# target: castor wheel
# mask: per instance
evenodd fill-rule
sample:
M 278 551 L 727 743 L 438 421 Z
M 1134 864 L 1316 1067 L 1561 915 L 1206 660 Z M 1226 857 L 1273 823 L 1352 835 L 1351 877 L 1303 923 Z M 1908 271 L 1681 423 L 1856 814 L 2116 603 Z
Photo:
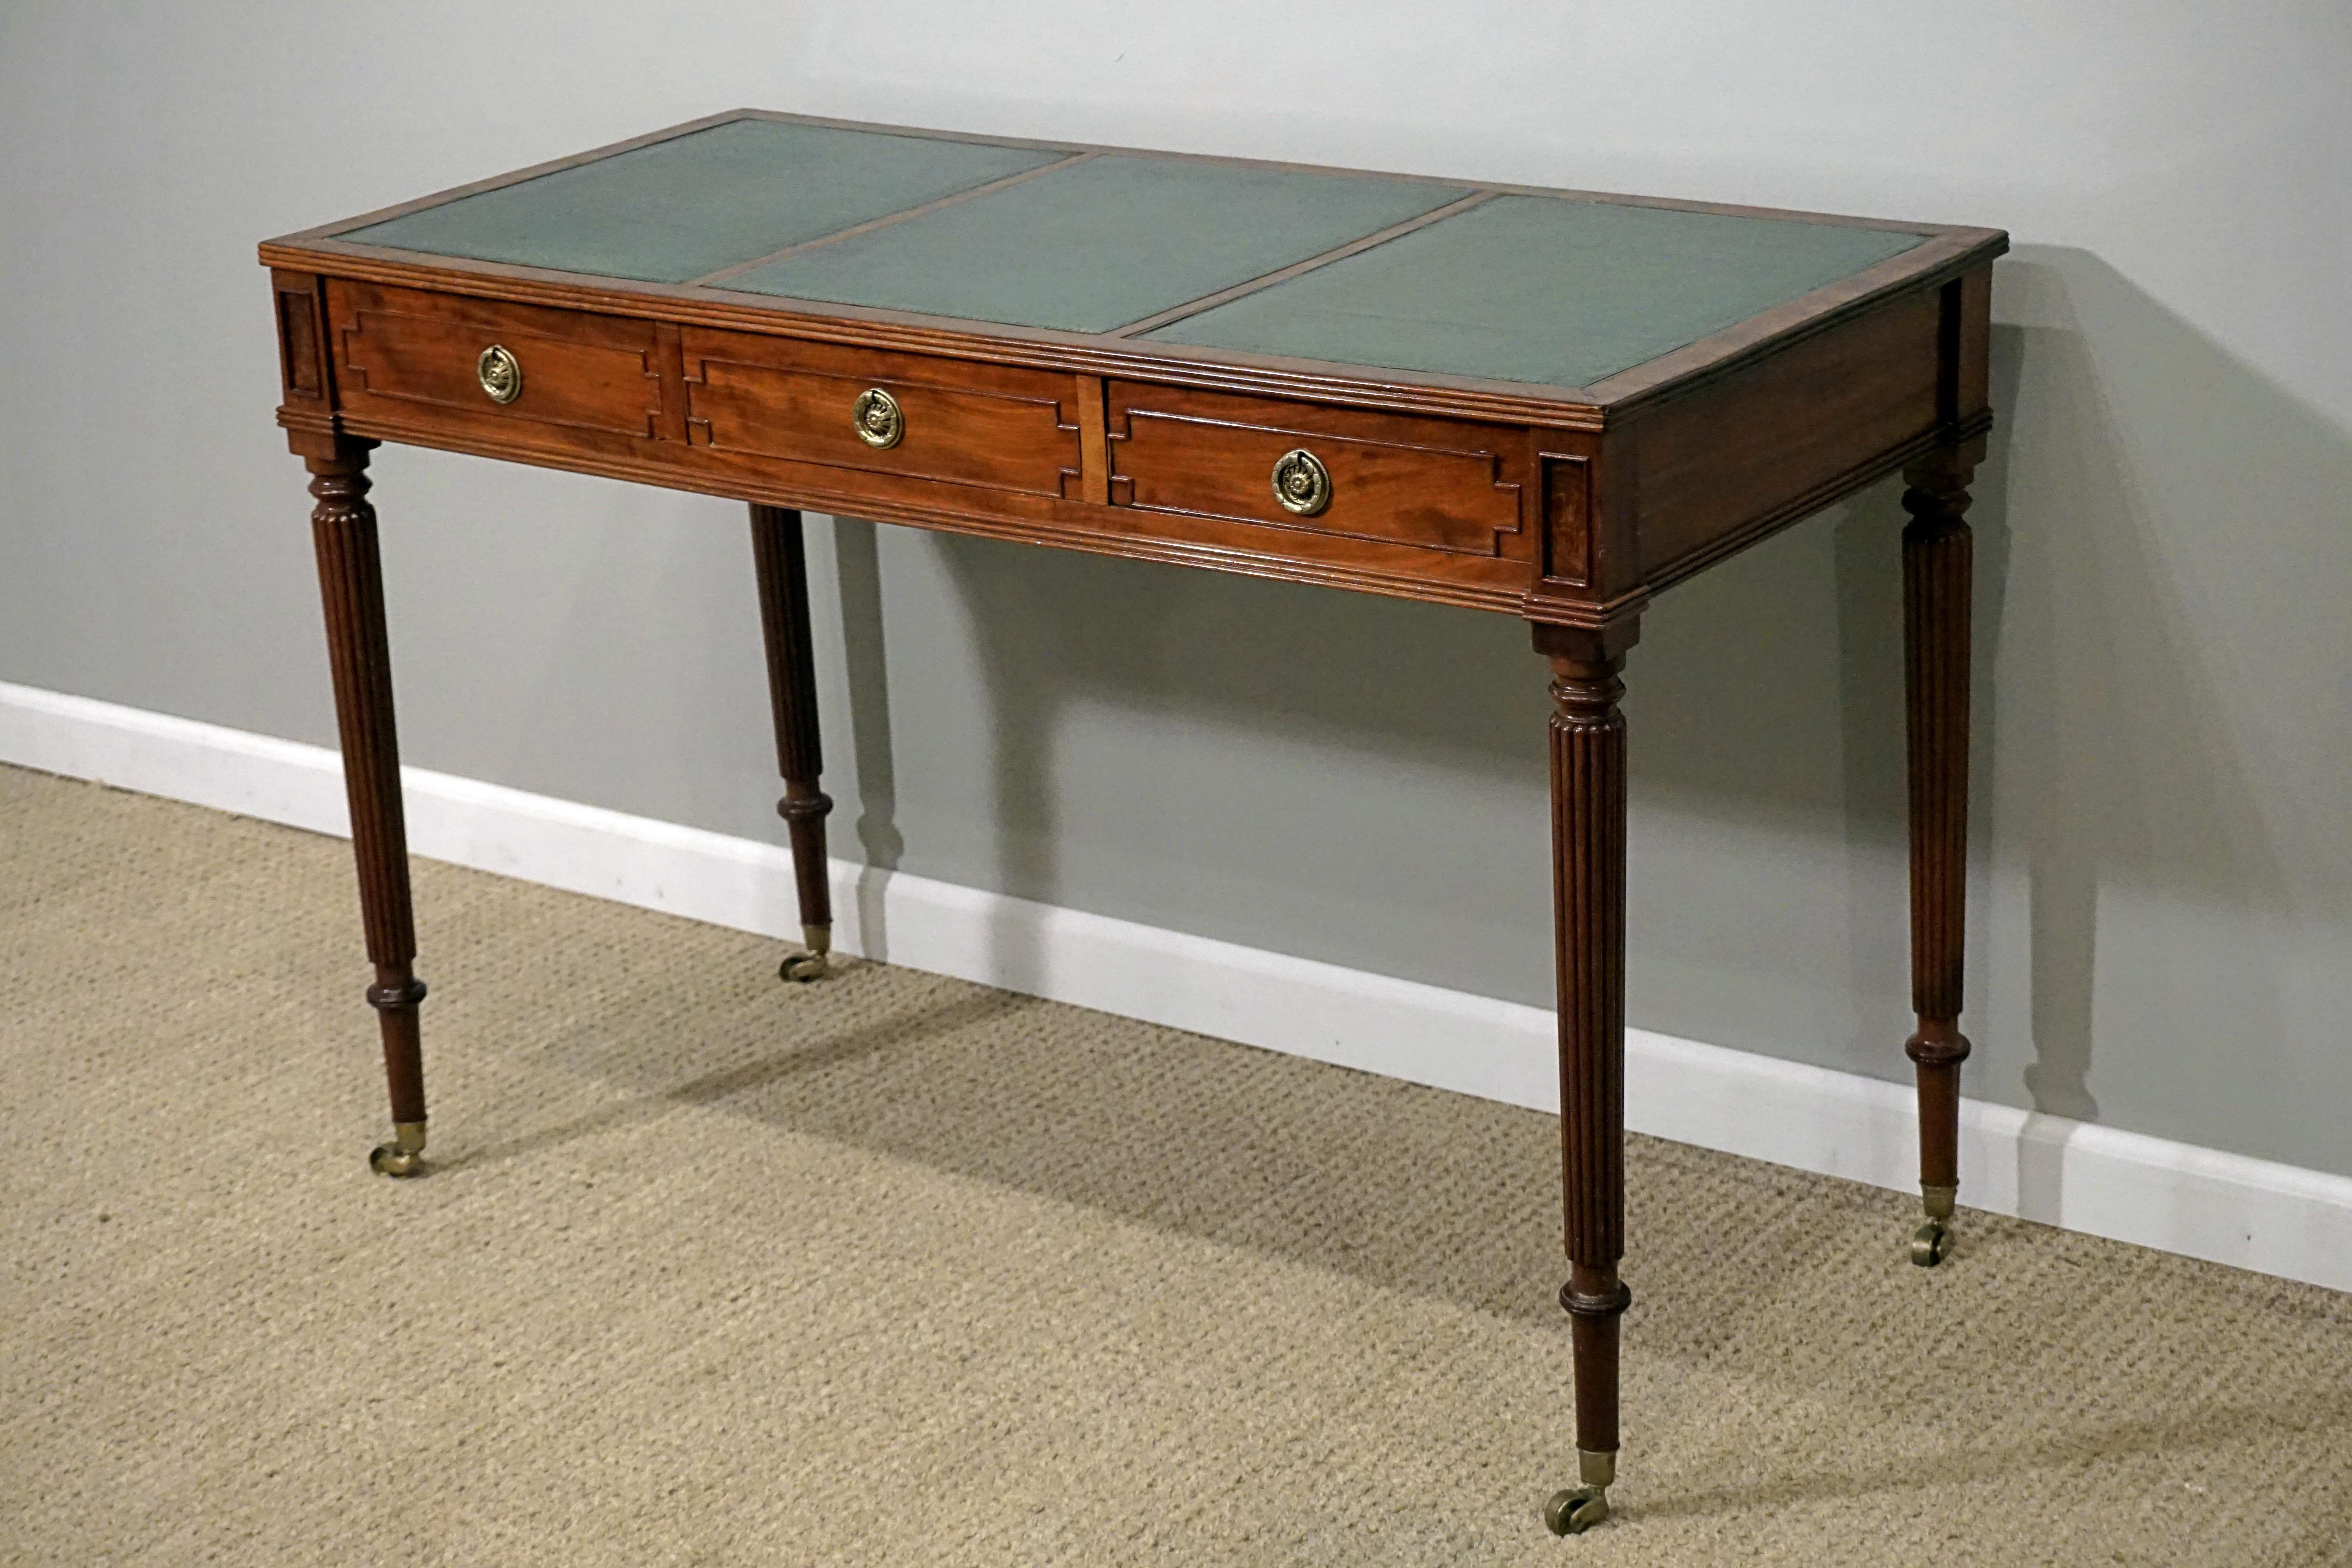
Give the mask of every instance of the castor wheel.
M 1544 1515 L 1547 1527 L 1553 1535 L 1562 1537 L 1581 1533 L 1608 1518 L 1609 1510 L 1605 1488 L 1587 1485 L 1562 1490 L 1553 1495 L 1545 1505 Z
M 426 1128 L 424 1122 L 394 1123 L 394 1141 L 376 1146 L 368 1157 L 371 1169 L 380 1174 L 397 1178 L 409 1177 L 421 1173 L 424 1168 L 423 1154 L 426 1140 Z
M 424 1168 L 421 1152 L 402 1151 L 393 1144 L 377 1145 L 370 1153 L 369 1162 L 371 1168 L 379 1174 L 394 1177 L 408 1177 L 417 1173 Z
M 829 925 L 803 925 L 803 948 L 788 955 L 779 968 L 780 978 L 786 983 L 809 983 L 824 978 L 829 971 L 830 934 L 831 929 Z
M 1910 1255 L 1912 1263 L 1922 1268 L 1934 1268 L 1951 1256 L 1956 1243 L 1952 1220 L 1956 1212 L 1957 1185 L 1923 1184 L 1921 1189 L 1926 1220 L 1913 1235 Z

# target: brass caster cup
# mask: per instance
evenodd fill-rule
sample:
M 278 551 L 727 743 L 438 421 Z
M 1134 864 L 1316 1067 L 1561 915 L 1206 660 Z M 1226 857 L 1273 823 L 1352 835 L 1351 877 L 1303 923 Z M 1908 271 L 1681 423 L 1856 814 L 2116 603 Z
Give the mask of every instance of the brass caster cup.
M 779 968 L 780 978 L 788 983 L 811 983 L 824 978 L 829 971 L 830 930 L 828 926 L 803 926 L 804 948 L 787 956 Z
M 1604 1521 L 1610 1515 L 1605 1488 L 1589 1485 L 1562 1490 L 1553 1495 L 1545 1505 L 1544 1515 L 1547 1527 L 1553 1535 L 1563 1537 L 1581 1533 Z
M 1912 1238 L 1910 1255 L 1912 1263 L 1922 1268 L 1934 1268 L 1949 1257 L 1953 1249 L 1954 1233 L 1949 1225 L 1941 1219 L 1930 1219 L 1917 1228 Z
M 380 1174 L 398 1178 L 411 1177 L 424 1171 L 423 1151 L 425 1145 L 425 1123 L 395 1123 L 394 1142 L 376 1146 L 368 1157 L 371 1169 Z

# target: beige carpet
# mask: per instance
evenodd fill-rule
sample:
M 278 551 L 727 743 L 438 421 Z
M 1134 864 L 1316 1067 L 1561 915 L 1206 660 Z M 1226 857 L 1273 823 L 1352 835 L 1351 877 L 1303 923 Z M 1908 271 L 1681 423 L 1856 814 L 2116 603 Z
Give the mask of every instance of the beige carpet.
M 425 862 L 416 866 L 436 1169 L 420 1182 L 375 1179 L 362 1159 L 385 1121 L 351 872 L 341 843 L 99 787 L 0 770 L 0 1560 L 11 1564 L 1073 1564 L 2330 1563 L 2352 1561 L 2352 1298 L 1974 1215 L 1956 1261 L 1927 1274 L 1903 1260 L 1909 1199 L 1652 1141 L 1632 1150 L 1626 1444 L 1618 1519 L 1588 1537 L 1554 1542 L 1538 1509 L 1571 1468 L 1551 1119 L 877 964 L 787 990 L 770 942 Z

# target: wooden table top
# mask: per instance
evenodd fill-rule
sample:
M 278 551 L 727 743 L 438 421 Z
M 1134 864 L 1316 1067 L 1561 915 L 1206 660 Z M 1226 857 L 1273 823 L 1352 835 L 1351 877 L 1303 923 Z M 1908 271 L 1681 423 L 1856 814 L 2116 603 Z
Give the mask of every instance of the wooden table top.
M 269 243 L 264 258 L 296 265 L 305 252 L 593 287 L 604 296 L 683 297 L 789 314 L 862 318 L 989 338 L 1119 350 L 1125 358 L 1204 359 L 1349 379 L 1502 393 L 1515 404 L 1617 408 L 1903 289 L 1979 265 L 2006 247 L 2000 232 L 881 127 L 743 110 Z

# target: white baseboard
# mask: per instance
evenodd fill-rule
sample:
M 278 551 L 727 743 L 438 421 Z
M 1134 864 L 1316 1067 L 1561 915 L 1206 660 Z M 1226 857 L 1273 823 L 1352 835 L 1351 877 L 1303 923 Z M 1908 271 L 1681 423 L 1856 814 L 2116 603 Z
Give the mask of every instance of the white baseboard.
M 1557 1112 L 1553 1020 L 1549 1011 L 835 860 L 835 944 L 842 951 L 1436 1087 Z M 1969 1205 L 2339 1289 L 2352 1289 L 2352 1179 L 1971 1100 L 1962 1102 L 1963 1192 Z M 783 848 L 414 768 L 404 771 L 410 842 L 416 854 L 742 930 L 791 938 L 799 931 L 789 855 Z M 1916 1188 L 1913 1097 L 1900 1085 L 1638 1030 L 1627 1032 L 1628 1125 L 1643 1132 L 1902 1191 Z M 0 761 L 333 834 L 349 831 L 338 756 L 331 750 L 0 682 Z

